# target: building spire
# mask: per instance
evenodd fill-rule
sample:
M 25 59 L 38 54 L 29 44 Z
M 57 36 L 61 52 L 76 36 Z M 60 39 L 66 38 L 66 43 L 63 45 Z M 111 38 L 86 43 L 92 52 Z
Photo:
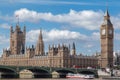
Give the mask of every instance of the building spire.
M 104 15 L 105 20 L 106 19 L 109 19 L 110 17 L 108 10 L 108 7 Z
M 13 27 L 11 25 L 10 30 L 11 34 L 13 31 Z
M 104 16 L 104 20 L 103 25 L 111 25 L 112 24 L 110 20 L 110 16 L 108 10 L 108 8 L 107 8 L 105 13 Z
M 42 34 L 42 29 L 40 29 L 40 31 L 38 41 L 36 47 L 36 51 L 35 55 L 44 55 L 44 44 Z
M 76 55 L 75 43 L 73 41 L 72 48 L 72 55 Z
M 41 42 L 43 38 L 42 37 L 42 29 L 40 29 L 39 39 Z
M 72 49 L 75 49 L 75 43 L 73 41 Z
M 21 48 L 21 54 L 24 54 L 25 49 L 24 51 L 24 45 L 22 43 Z
M 106 2 L 106 11 L 104 16 L 106 16 L 111 17 L 109 16 L 108 7 L 108 2 Z

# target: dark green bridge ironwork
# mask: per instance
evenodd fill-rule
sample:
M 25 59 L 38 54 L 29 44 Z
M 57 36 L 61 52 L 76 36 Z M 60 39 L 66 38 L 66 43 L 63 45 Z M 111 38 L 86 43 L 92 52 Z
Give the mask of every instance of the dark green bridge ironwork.
M 6 66 L 0 65 L 0 77 L 3 78 L 10 78 L 8 77 L 13 78 L 19 78 L 19 73 L 24 70 L 29 70 L 33 73 L 35 78 L 49 78 L 53 75 L 51 75 L 54 71 L 59 73 L 60 75 L 60 77 L 64 78 L 65 77 L 67 73 L 75 73 L 90 74 L 94 74 L 96 78 L 97 76 L 98 78 L 98 74 L 96 69 L 88 69 L 74 68 L 61 68 L 55 67 L 57 68 L 53 67 L 40 67 L 26 66 Z

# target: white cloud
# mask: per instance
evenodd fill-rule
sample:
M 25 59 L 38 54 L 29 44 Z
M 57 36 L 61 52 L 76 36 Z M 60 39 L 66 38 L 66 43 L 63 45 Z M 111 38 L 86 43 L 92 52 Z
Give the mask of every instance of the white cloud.
M 63 40 L 67 40 L 65 41 L 70 40 L 84 40 L 88 37 L 85 35 L 81 34 L 78 32 L 71 31 L 65 30 L 61 30 L 53 29 L 49 31 L 43 30 L 43 33 L 44 41 L 48 42 L 52 41 Z M 30 42 L 36 42 L 38 38 L 39 32 L 41 31 L 37 30 L 32 30 L 28 32 L 27 33 L 27 41 Z
M 89 44 L 84 46 L 86 48 L 90 48 L 94 46 L 93 44 Z
M 65 30 L 63 30 L 53 29 L 49 31 L 43 30 L 43 38 L 45 42 L 45 44 L 48 44 L 46 45 L 51 44 L 66 43 L 68 44 L 74 42 L 78 45 L 79 45 L 78 50 L 80 46 L 87 49 L 93 48 L 99 45 L 100 41 L 98 40 L 100 40 L 99 36 L 100 38 L 99 32 L 94 32 L 90 35 L 81 34 L 81 33 L 73 31 Z M 38 40 L 38 36 L 40 31 L 38 30 L 32 30 L 28 32 L 27 33 L 27 42 L 32 42 L 36 44 L 37 40 Z
M 77 11 L 71 9 L 69 13 L 59 14 L 53 14 L 50 12 L 38 12 L 33 10 L 29 10 L 26 8 L 22 8 L 20 9 L 15 11 L 13 16 L 12 17 L 8 15 L 4 16 L 5 17 L 1 16 L 0 15 L 0 19 L 6 20 L 9 21 L 16 21 L 17 19 L 16 20 L 16 15 L 19 15 L 19 19 L 21 22 L 25 22 L 25 21 L 29 22 L 33 22 L 35 23 L 40 21 L 43 20 L 51 22 L 55 22 L 63 24 L 64 23 L 66 23 L 66 25 L 71 26 L 77 27 L 79 28 L 83 28 L 89 30 L 99 30 L 100 26 L 102 23 L 104 19 L 104 12 L 100 10 L 98 11 L 89 10 Z M 111 16 L 111 20 L 115 29 L 120 29 L 120 22 L 119 24 L 120 20 L 120 16 L 118 15 L 114 16 Z
M 89 52 L 93 51 L 89 49 L 90 50 L 86 50 Z
M 81 39 L 81 40 L 86 38 L 86 36 L 82 34 L 81 34 L 78 32 L 71 31 L 65 30 L 60 30 L 54 29 L 46 33 L 46 38 L 50 38 L 47 40 L 52 39 L 50 40 L 61 39 L 69 39 L 67 40 L 74 39 L 72 40 L 77 39 Z
M 27 31 L 26 38 L 27 42 L 36 42 L 36 41 L 38 38 L 39 32 L 41 31 L 37 30 L 32 30 L 28 32 Z
M 93 41 L 93 39 L 96 40 L 100 40 L 100 33 L 98 32 L 93 32 L 91 37 L 92 39 Z
M 11 26 L 6 23 L 2 23 L 4 24 L 0 24 L 0 28 L 9 29 L 10 27 Z
M 114 28 L 116 29 L 120 29 L 120 16 L 118 14 L 117 16 L 111 17 L 111 21 L 113 25 Z
M 3 35 L 0 35 L 0 44 L 4 44 L 9 42 L 9 38 L 5 38 L 7 37 Z
M 22 8 L 22 9 L 15 11 L 14 16 L 19 15 L 20 19 L 20 21 L 25 21 L 36 22 L 40 20 L 53 21 L 51 22 L 65 23 L 69 24 L 73 26 L 81 27 L 86 29 L 93 30 L 99 29 L 99 27 L 102 21 L 103 17 L 103 12 L 101 11 L 96 12 L 91 10 L 87 10 L 79 11 L 78 12 L 74 10 L 70 10 L 70 12 L 65 14 L 60 14 L 54 15 L 51 13 L 50 12 L 46 13 L 37 12 L 32 10 L 29 10 L 25 8 Z
M 14 16 L 14 18 L 17 14 L 19 17 L 21 22 L 22 21 L 27 21 L 34 22 L 38 21 L 42 19 L 44 20 L 48 20 L 48 19 L 53 17 L 54 16 L 50 13 L 39 13 L 35 11 L 31 10 L 31 11 L 25 8 L 15 11 Z
M 97 43 L 100 43 L 100 33 L 99 32 L 93 32 L 92 34 L 87 36 L 87 38 L 86 38 L 86 43 L 85 42 L 83 46 L 84 48 L 92 48 L 100 44 L 98 44 Z M 96 43 L 96 42 L 98 42 Z
M 120 33 L 116 33 L 114 34 L 115 40 L 120 40 Z

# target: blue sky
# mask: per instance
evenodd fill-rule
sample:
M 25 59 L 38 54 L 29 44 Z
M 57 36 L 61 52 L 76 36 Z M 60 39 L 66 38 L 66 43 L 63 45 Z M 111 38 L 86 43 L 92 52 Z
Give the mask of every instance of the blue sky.
M 25 25 L 27 29 L 26 38 L 26 46 L 31 46 L 32 44 L 36 45 L 37 40 L 39 32 L 39 28 L 40 30 L 42 27 L 43 32 L 43 36 L 45 44 L 45 50 L 48 51 L 48 45 L 63 43 L 67 45 L 73 43 L 71 42 L 75 42 L 76 46 L 77 54 L 82 53 L 86 55 L 94 54 L 96 51 L 100 52 L 100 37 L 99 33 L 100 25 L 102 24 L 104 16 L 104 12 L 105 12 L 107 7 L 108 7 L 111 18 L 111 20 L 114 26 L 115 31 L 114 40 L 114 51 L 117 52 L 120 50 L 120 22 L 120 9 L 119 11 L 120 5 L 119 7 L 120 1 L 118 0 L 0 0 L 0 52 L 2 55 L 2 49 L 5 48 L 9 48 L 9 33 L 10 33 L 9 29 L 11 25 L 15 28 L 17 21 L 16 15 L 19 15 L 19 19 L 21 28 L 23 29 L 24 24 Z

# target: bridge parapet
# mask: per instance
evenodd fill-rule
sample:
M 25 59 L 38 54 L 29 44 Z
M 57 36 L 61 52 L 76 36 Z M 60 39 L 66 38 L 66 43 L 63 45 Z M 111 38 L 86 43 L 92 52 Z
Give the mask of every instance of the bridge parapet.
M 41 66 L 43 67 L 35 66 L 37 67 L 29 66 L 6 66 L 0 65 L 0 69 L 5 69 L 10 70 L 17 74 L 21 73 L 20 72 L 20 71 L 25 70 L 30 70 L 34 71 L 35 70 L 47 72 L 47 73 L 52 74 L 52 72 L 57 71 L 55 72 L 62 73 L 66 73 L 64 74 L 71 73 L 93 73 L 97 78 L 98 76 L 98 74 L 96 69 L 87 69 L 73 68 L 66 68 L 52 67 L 47 67 Z

